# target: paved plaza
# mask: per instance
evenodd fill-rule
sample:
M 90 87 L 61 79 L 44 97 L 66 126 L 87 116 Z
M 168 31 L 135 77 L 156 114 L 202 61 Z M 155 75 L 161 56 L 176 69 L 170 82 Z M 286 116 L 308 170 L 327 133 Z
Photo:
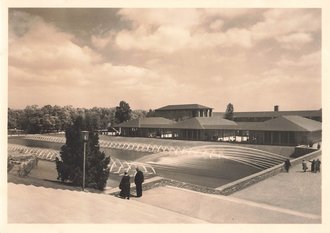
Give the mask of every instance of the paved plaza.
M 321 223 L 321 173 L 302 173 L 300 165 L 296 165 L 287 173 L 282 173 L 261 182 L 229 196 L 212 195 L 169 186 L 155 188 L 144 192 L 142 197 L 125 200 L 111 195 L 91 193 L 72 190 L 40 187 L 29 185 L 8 183 L 8 223 Z

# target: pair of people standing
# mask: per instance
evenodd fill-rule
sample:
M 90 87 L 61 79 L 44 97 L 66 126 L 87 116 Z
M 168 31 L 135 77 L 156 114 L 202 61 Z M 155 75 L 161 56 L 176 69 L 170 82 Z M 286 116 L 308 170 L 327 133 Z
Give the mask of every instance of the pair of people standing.
M 316 172 L 320 172 L 320 166 L 321 162 L 318 158 L 317 160 L 308 161 L 311 162 L 311 172 L 316 173 Z
M 320 172 L 320 168 L 321 162 L 318 158 L 317 160 L 308 161 L 311 162 L 311 172 L 316 173 L 316 172 Z M 308 168 L 305 160 L 302 160 L 302 168 L 304 172 L 307 172 L 305 171 L 309 169 Z
M 129 199 L 130 197 L 130 177 L 126 171 L 124 174 L 124 175 L 121 180 L 119 187 L 121 190 L 120 195 L 121 197 Z M 140 168 L 136 168 L 136 174 L 134 180 L 135 186 L 136 184 L 136 191 L 137 197 L 141 197 L 142 195 L 142 184 L 144 181 L 144 176 L 142 172 L 138 169 Z

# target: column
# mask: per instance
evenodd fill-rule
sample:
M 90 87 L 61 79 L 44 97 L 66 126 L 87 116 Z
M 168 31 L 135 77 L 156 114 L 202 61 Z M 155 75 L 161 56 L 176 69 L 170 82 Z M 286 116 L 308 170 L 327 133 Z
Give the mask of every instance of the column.
M 279 132 L 279 136 L 278 141 L 279 139 L 279 145 L 282 145 L 281 139 L 282 141 L 281 132 Z
M 273 132 L 270 132 L 270 143 L 272 146 L 273 142 Z
M 262 139 L 264 145 L 265 143 L 265 132 L 262 133 Z

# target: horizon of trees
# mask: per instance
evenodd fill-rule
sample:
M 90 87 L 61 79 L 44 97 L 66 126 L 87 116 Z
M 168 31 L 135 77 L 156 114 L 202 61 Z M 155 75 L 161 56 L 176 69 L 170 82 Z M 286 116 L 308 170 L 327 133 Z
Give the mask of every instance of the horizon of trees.
M 107 129 L 116 123 L 115 112 L 116 114 L 116 107 L 104 108 L 106 107 L 80 108 L 76 108 L 70 105 L 69 106 L 47 105 L 40 107 L 37 105 L 29 105 L 22 109 L 16 109 L 8 108 L 8 129 L 16 129 L 25 131 L 27 133 L 41 133 L 65 131 L 68 127 L 72 125 L 75 119 L 79 116 L 83 116 L 86 120 L 87 126 L 98 130 L 103 129 Z M 147 116 L 147 111 L 143 110 L 132 110 L 130 115 L 131 119 Z

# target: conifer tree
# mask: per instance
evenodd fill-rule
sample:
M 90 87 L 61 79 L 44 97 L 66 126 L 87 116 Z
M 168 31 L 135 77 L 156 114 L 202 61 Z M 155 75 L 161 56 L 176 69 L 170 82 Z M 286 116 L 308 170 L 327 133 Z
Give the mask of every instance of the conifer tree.
M 65 134 L 66 138 L 66 144 L 62 146 L 60 154 L 62 160 L 56 159 L 56 167 L 58 174 L 58 179 L 64 182 L 69 182 L 77 186 L 81 186 L 83 177 L 83 151 L 84 143 L 81 131 L 84 130 L 89 130 L 89 138 L 86 145 L 86 181 L 85 183 L 86 187 L 97 188 L 95 189 L 103 190 L 106 184 L 109 174 L 108 166 L 111 159 L 105 155 L 105 153 L 100 151 L 98 134 L 93 132 L 92 128 L 86 129 L 86 124 L 83 118 L 79 115 L 74 122 L 74 124 L 67 129 Z
M 234 108 L 233 104 L 229 103 L 227 106 L 224 118 L 229 120 L 233 120 L 234 114 Z

